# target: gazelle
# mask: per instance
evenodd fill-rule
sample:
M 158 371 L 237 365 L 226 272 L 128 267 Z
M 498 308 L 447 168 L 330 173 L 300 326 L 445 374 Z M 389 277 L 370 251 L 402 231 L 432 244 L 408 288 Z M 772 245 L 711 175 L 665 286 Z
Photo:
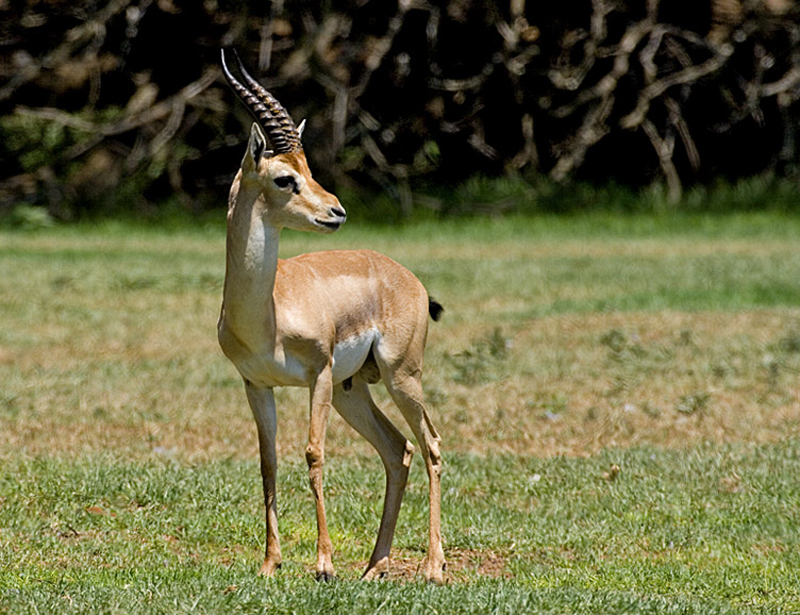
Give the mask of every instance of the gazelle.
M 247 73 L 237 55 L 236 60 L 246 86 L 235 78 L 226 64 L 224 49 L 221 68 L 232 89 L 255 117 L 245 155 L 231 187 L 228 210 L 226 273 L 217 335 L 222 349 L 243 376 L 247 398 L 257 426 L 266 513 L 266 554 L 259 574 L 271 576 L 281 564 L 276 505 L 276 408 L 272 388 L 282 385 L 310 388 L 310 424 L 306 454 L 318 528 L 316 577 L 326 581 L 334 576 L 331 539 L 328 534 L 322 486 L 325 432 L 331 406 L 378 451 L 386 472 L 385 501 L 377 539 L 363 578 L 381 577 L 388 569 L 391 546 L 414 448 L 373 402 L 367 385 L 382 380 L 418 441 L 429 478 L 429 548 L 423 571 L 428 581 L 443 582 L 444 557 L 440 526 L 440 439 L 425 408 L 421 378 L 429 315 L 436 320 L 442 310 L 412 273 L 385 256 L 369 250 L 316 252 L 285 260 L 278 258 L 279 237 L 282 227 L 330 234 L 343 224 L 347 216 L 339 201 L 312 178 L 300 140 L 301 133 L 280 103 Z

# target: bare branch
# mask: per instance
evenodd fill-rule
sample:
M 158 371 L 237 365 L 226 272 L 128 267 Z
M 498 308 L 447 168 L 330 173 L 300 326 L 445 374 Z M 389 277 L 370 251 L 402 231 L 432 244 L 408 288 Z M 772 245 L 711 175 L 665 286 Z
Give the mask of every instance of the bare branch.
M 607 96 L 586 114 L 584 121 L 573 142 L 568 148 L 568 152 L 560 157 L 550 174 L 552 178 L 558 181 L 563 181 L 571 171 L 582 163 L 589 148 L 593 146 L 609 133 L 609 128 L 606 122 L 613 108 L 613 100 L 612 96 Z
M 690 132 L 688 124 L 683 117 L 680 106 L 677 101 L 670 97 L 665 97 L 665 104 L 669 112 L 669 121 L 676 128 L 684 146 L 690 164 L 695 172 L 699 171 L 701 163 L 699 153 Z
M 644 120 L 649 110 L 652 101 L 666 92 L 670 88 L 682 84 L 694 83 L 704 76 L 708 75 L 720 69 L 725 64 L 725 57 L 716 55 L 700 65 L 694 65 L 676 73 L 669 75 L 650 84 L 640 93 L 639 100 L 635 109 L 620 120 L 620 126 L 627 129 L 640 125 Z
M 184 105 L 211 85 L 216 79 L 219 73 L 218 69 L 214 67 L 206 71 L 201 78 L 185 87 L 173 96 L 147 108 L 112 122 L 102 123 L 97 123 L 85 120 L 53 107 L 39 108 L 31 108 L 19 106 L 15 109 L 15 113 L 22 115 L 53 121 L 86 133 L 95 133 L 106 137 L 125 133 L 168 116 L 173 112 L 176 105 Z
M 674 149 L 674 140 L 668 137 L 662 138 L 654 124 L 649 120 L 642 121 L 642 129 L 648 137 L 659 159 L 659 163 L 667 181 L 668 194 L 668 198 L 671 203 L 678 202 L 682 193 L 682 186 L 679 175 L 672 161 L 672 156 Z
M 762 84 L 759 89 L 760 96 L 765 98 L 779 95 L 788 92 L 800 84 L 800 65 L 793 65 L 782 78 L 774 82 Z

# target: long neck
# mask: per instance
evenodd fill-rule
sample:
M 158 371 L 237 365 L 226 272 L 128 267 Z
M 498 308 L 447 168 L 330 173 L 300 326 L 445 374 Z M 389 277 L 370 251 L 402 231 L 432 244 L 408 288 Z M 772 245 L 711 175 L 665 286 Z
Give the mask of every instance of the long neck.
M 227 325 L 238 339 L 254 350 L 257 345 L 270 344 L 274 336 L 275 325 L 273 295 L 277 270 L 280 229 L 265 224 L 254 205 L 259 197 L 259 190 L 247 187 L 240 182 L 237 190 L 233 190 L 230 198 L 228 218 L 226 272 L 223 296 L 223 314 Z

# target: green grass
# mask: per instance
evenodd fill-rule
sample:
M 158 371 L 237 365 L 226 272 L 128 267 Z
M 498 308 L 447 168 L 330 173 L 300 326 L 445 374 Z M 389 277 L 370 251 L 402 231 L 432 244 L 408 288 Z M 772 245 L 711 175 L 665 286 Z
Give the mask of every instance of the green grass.
M 800 218 L 776 212 L 732 215 L 591 215 L 482 218 L 382 227 L 349 225 L 331 237 L 286 233 L 284 255 L 327 248 L 372 247 L 414 269 L 447 312 L 431 329 L 424 382 L 445 454 L 443 513 L 449 584 L 438 589 L 417 581 L 415 571 L 424 556 L 427 488 L 420 462 L 415 461 L 395 540 L 395 576 L 374 585 L 355 582 L 370 553 L 378 523 L 384 485 L 380 463 L 359 438 L 335 415 L 329 428 L 326 490 L 339 584 L 313 583 L 315 525 L 302 453 L 307 426 L 306 393 L 295 390 L 279 391 L 279 509 L 285 564 L 276 580 L 256 579 L 264 538 L 254 429 L 237 373 L 216 347 L 215 328 L 224 271 L 224 223 L 186 230 L 108 223 L 0 233 L 0 612 L 31 612 L 664 613 L 800 613 L 800 441 Z
M 271 608 L 279 612 L 375 612 L 414 612 L 429 609 L 458 613 L 518 612 L 524 605 L 545 612 L 593 613 L 598 611 L 706 613 L 763 612 L 800 611 L 800 530 L 796 524 L 800 511 L 800 441 L 767 446 L 701 447 L 689 453 L 643 448 L 607 451 L 588 459 L 450 455 L 444 482 L 444 516 L 449 558 L 467 558 L 448 588 L 430 588 L 421 583 L 353 583 L 359 570 L 340 565 L 341 584 L 316 586 L 307 571 L 313 561 L 312 503 L 305 487 L 305 468 L 291 463 L 281 471 L 281 521 L 287 562 L 277 580 L 256 579 L 261 531 L 259 482 L 255 463 L 222 460 L 194 466 L 156 460 L 136 464 L 107 454 L 78 459 L 34 458 L 6 462 L 0 490 L 0 592 L 6 607 L 13 612 L 35 603 L 41 611 L 207 612 Z M 354 458 L 331 461 L 327 477 L 332 535 L 340 562 L 366 560 L 379 516 L 380 471 L 374 460 Z M 395 545 L 400 557 L 420 557 L 425 512 L 424 479 L 416 470 L 404 507 Z M 481 557 L 498 561 L 491 579 L 478 573 Z M 613 463 L 622 468 L 613 480 L 602 474 Z

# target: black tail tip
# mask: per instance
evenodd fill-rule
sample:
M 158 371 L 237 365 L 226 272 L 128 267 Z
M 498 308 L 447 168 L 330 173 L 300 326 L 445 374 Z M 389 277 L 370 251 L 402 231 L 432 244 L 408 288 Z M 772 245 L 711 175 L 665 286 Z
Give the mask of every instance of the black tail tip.
M 431 317 L 434 321 L 438 321 L 444 311 L 443 305 L 434 300 L 429 298 L 429 313 Z

